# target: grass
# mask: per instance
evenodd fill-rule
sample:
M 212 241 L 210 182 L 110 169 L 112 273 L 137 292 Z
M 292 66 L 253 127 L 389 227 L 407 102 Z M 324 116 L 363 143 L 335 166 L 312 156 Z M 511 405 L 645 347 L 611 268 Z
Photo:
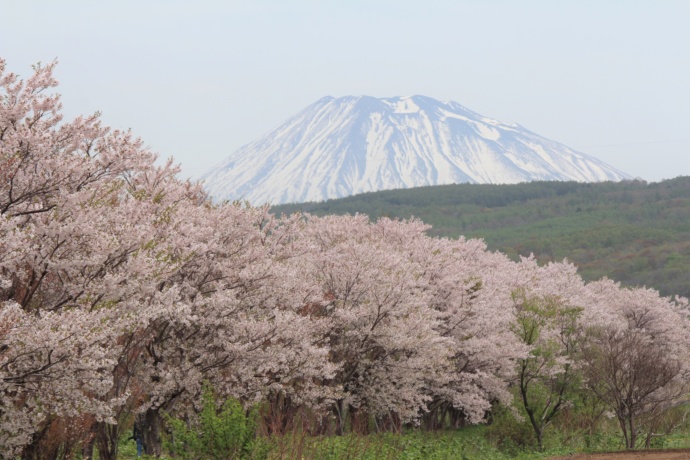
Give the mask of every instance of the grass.
M 249 459 L 256 458 L 271 460 L 285 459 L 316 460 L 452 460 L 496 460 L 513 459 L 524 460 L 545 458 L 573 453 L 567 449 L 550 449 L 543 452 L 513 449 L 508 452 L 502 452 L 487 439 L 485 426 L 473 426 L 454 431 L 431 432 L 411 431 L 401 434 L 388 433 L 371 435 L 361 435 L 349 434 L 344 436 L 310 437 L 295 433 L 287 436 L 272 438 L 263 438 L 264 446 L 257 451 L 263 451 L 260 457 L 253 457 L 250 453 Z M 119 459 L 136 459 L 136 447 L 133 440 L 121 442 Z M 175 458 L 163 455 L 162 459 L 169 460 Z M 268 454 L 264 453 L 268 447 Z
M 471 460 L 512 459 L 525 460 L 563 457 L 578 453 L 597 453 L 622 451 L 624 447 L 620 432 L 614 419 L 600 420 L 594 430 L 582 424 L 584 412 L 577 414 L 568 413 L 546 431 L 543 451 L 535 451 L 533 435 L 526 421 L 517 419 L 505 411 L 496 411 L 491 425 L 470 426 L 455 430 L 429 432 L 413 429 L 406 430 L 403 434 L 387 433 L 366 435 L 350 434 L 342 436 L 310 436 L 298 430 L 284 436 L 252 436 L 242 450 L 242 459 L 255 460 L 337 460 L 341 459 L 364 460 L 441 460 L 448 459 Z M 690 423 L 682 422 L 672 434 L 655 438 L 652 445 L 652 449 L 667 449 L 690 448 Z M 212 459 L 227 459 L 234 458 L 224 449 L 215 450 L 215 455 L 204 449 L 178 451 L 176 456 L 163 455 L 163 460 Z M 137 458 L 135 441 L 122 439 L 119 458 L 128 460 Z M 222 431 L 214 431 L 212 423 L 199 432 L 223 437 Z M 235 419 L 223 423 L 235 425 Z

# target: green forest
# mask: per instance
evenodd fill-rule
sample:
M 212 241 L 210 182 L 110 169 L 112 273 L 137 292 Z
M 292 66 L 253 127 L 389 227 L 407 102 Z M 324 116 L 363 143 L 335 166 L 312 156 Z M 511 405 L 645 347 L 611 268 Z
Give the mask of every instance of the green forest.
M 690 297 L 690 283 L 688 267 L 690 262 L 690 176 L 652 183 L 637 180 L 614 183 L 536 182 L 510 185 L 460 184 L 382 191 L 322 202 L 274 206 L 271 211 L 277 214 L 303 211 L 318 215 L 364 213 L 374 220 L 382 216 L 405 219 L 415 216 L 431 226 L 430 235 L 454 238 L 460 237 L 484 239 L 489 249 L 504 252 L 514 259 L 532 254 L 542 263 L 567 259 L 576 264 L 582 277 L 588 281 L 607 277 L 628 286 L 646 286 L 659 290 L 662 295 L 679 295 Z

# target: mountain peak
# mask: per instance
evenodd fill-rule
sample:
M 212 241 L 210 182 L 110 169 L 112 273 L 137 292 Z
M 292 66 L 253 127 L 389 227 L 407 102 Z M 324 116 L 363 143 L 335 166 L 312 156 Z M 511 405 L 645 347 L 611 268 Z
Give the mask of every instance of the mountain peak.
M 215 199 L 248 199 L 252 204 L 318 201 L 378 190 L 455 183 L 515 183 L 536 180 L 570 180 L 584 182 L 628 179 L 628 175 L 592 157 L 537 135 L 514 123 L 504 123 L 476 113 L 453 101 L 442 102 L 422 95 L 380 98 L 365 96 L 323 97 L 266 135 L 234 152 L 219 166 L 202 177 L 205 187 Z

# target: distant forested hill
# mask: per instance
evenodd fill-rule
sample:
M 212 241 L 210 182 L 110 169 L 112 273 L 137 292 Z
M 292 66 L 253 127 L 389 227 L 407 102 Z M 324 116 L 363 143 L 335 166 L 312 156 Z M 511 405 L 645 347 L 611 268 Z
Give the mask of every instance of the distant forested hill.
M 376 192 L 323 202 L 276 206 L 271 211 L 275 213 L 308 212 L 318 215 L 365 213 L 373 219 L 383 216 L 406 219 L 414 216 L 433 226 L 429 234 L 450 237 L 484 238 L 490 250 L 499 250 L 514 258 L 532 253 L 542 262 L 566 258 L 578 265 L 582 276 L 589 281 L 606 276 L 629 286 L 644 285 L 658 289 L 662 294 L 690 296 L 690 176 L 657 182 L 631 181 L 612 183 L 536 182 L 512 185 L 490 185 L 462 184 Z

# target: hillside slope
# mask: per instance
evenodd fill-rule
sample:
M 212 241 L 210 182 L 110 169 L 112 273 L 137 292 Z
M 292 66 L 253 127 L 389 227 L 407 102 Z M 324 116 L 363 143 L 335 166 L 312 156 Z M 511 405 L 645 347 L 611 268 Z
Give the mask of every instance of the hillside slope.
M 374 218 L 384 215 L 397 218 L 417 217 L 433 226 L 430 234 L 451 237 L 464 236 L 483 238 L 491 250 L 500 250 L 514 258 L 532 253 L 542 262 L 566 258 L 578 265 L 582 276 L 590 281 L 605 276 L 628 285 L 645 285 L 659 290 L 662 294 L 690 296 L 690 176 L 655 183 L 628 181 L 613 183 L 540 182 L 510 185 L 491 185 L 463 184 L 370 193 L 319 203 L 277 206 L 271 210 L 276 213 L 302 210 L 316 214 L 364 213 Z

